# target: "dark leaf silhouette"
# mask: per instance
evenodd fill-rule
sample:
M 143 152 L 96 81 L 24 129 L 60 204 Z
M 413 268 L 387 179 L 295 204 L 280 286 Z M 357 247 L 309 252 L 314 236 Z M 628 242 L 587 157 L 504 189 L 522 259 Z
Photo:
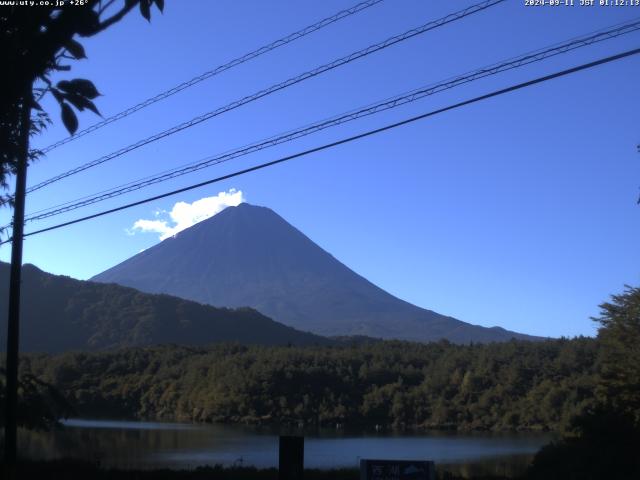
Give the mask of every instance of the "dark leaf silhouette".
M 81 12 L 84 18 L 82 22 L 79 22 L 76 28 L 77 33 L 82 36 L 90 36 L 96 33 L 100 28 L 100 20 L 98 12 L 88 8 L 82 8 Z
M 55 88 L 51 88 L 51 92 L 54 97 L 58 103 L 62 104 L 64 101 L 64 97 L 63 93 L 59 90 Z
M 43 110 L 41 106 L 36 100 L 32 98 L 31 101 L 31 108 L 37 110 L 41 112 L 43 112 Z
M 74 134 L 77 130 L 78 126 L 78 121 L 76 116 L 72 109 L 68 103 L 62 103 L 62 108 L 61 112 L 62 120 L 65 126 L 70 134 Z
M 93 102 L 82 96 L 75 94 L 66 94 L 65 99 L 80 111 L 84 111 L 85 108 L 90 110 L 96 114 L 100 115 L 99 111 Z
M 162 12 L 163 12 L 164 8 L 164 0 L 155 0 L 155 3 L 158 9 Z
M 99 111 L 93 102 L 89 100 L 86 100 L 85 107 L 90 110 L 97 115 L 101 116 L 100 112 Z
M 65 45 L 66 50 L 74 57 L 77 59 L 82 59 L 87 58 L 85 52 L 84 47 L 78 42 L 74 40 L 69 40 Z
M 95 86 L 91 81 L 84 79 L 74 79 L 69 81 L 62 81 L 58 82 L 57 87 L 62 90 L 68 93 L 80 95 L 89 99 L 95 99 L 100 94 Z
M 150 21 L 150 0 L 141 0 L 140 3 L 140 10 L 143 17 L 149 21 Z

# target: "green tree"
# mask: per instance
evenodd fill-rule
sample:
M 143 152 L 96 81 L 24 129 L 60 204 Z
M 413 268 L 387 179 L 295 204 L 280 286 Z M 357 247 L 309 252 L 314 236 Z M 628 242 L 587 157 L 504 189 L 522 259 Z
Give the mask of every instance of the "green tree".
M 612 296 L 611 301 L 600 304 L 601 312 L 600 317 L 593 319 L 599 322 L 601 326 L 598 332 L 598 339 L 601 345 L 600 354 L 600 384 L 598 389 L 599 399 L 604 403 L 621 412 L 630 414 L 634 417 L 636 422 L 640 423 L 640 288 L 634 288 L 627 286 L 622 294 Z
M 65 397 L 49 383 L 44 382 L 32 374 L 24 372 L 20 377 L 18 392 L 19 400 L 17 414 L 17 425 L 33 430 L 46 430 L 58 425 L 59 418 L 66 418 L 76 412 Z M 0 368 L 0 410 L 4 410 L 6 397 L 6 385 L 4 368 Z M 0 416 L 0 426 L 4 418 Z
M 528 478 L 549 480 L 573 478 L 587 479 L 621 479 L 640 478 L 640 458 L 636 449 L 640 442 L 640 289 L 627 286 L 622 294 L 613 295 L 610 301 L 600 305 L 601 313 L 595 320 L 600 323 L 598 338 L 599 343 L 597 401 L 596 405 L 574 417 L 564 438 L 543 448 L 536 456 L 528 473 Z

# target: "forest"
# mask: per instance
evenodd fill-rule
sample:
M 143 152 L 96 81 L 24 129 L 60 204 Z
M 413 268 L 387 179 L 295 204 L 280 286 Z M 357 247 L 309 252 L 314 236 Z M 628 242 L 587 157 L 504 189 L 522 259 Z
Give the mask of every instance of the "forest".
M 28 428 L 49 428 L 61 415 L 162 420 L 339 427 L 379 427 L 384 429 L 529 430 L 555 431 L 557 440 L 540 449 L 523 478 L 534 480 L 640 478 L 640 457 L 636 454 L 640 439 L 640 288 L 629 287 L 600 306 L 598 337 L 460 345 L 442 341 L 428 344 L 394 341 L 372 341 L 365 339 L 341 339 L 329 346 L 246 346 L 228 342 L 203 347 L 170 345 L 124 348 L 99 352 L 24 355 L 21 359 L 20 405 L 24 416 L 19 423 Z M 33 464 L 34 471 L 51 473 L 50 464 Z M 4 388 L 0 388 L 0 403 L 4 403 Z M 355 471 L 347 475 L 356 479 Z
M 33 354 L 23 357 L 21 369 L 56 387 L 80 416 L 164 420 L 313 426 L 372 427 L 400 429 L 514 430 L 563 430 L 572 418 L 594 404 L 598 344 L 595 339 L 577 338 L 537 342 L 515 341 L 493 344 L 457 345 L 444 341 L 427 344 L 391 341 L 335 346 L 298 347 L 244 346 L 237 344 L 218 344 L 207 347 L 163 346 L 129 348 L 99 353 L 66 353 L 54 356 Z

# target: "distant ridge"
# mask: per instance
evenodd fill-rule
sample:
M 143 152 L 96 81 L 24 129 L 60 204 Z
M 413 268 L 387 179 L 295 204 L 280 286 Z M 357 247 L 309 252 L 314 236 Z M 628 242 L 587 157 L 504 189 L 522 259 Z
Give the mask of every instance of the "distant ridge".
M 163 344 L 203 345 L 220 342 L 236 342 L 244 344 L 273 345 L 325 345 L 333 342 L 317 335 L 301 332 L 276 322 L 249 308 L 233 310 L 217 308 L 170 296 L 148 294 L 126 287 L 82 281 L 46 273 L 32 265 L 24 265 L 23 272 L 21 333 L 21 351 L 54 353 L 71 350 L 100 350 L 124 347 Z M 0 350 L 6 346 L 6 323 L 9 265 L 0 261 L 0 314 L 4 321 L 0 330 Z
M 165 293 L 211 305 L 232 307 L 249 306 L 280 322 L 301 330 L 329 336 L 365 336 L 377 338 L 428 341 L 444 339 L 459 343 L 505 341 L 513 338 L 534 340 L 538 338 L 505 330 L 499 327 L 488 328 L 469 324 L 408 303 L 391 295 L 349 269 L 270 209 L 243 203 L 236 207 L 229 207 L 213 217 L 203 221 L 95 276 L 92 280 L 129 286 L 151 293 Z

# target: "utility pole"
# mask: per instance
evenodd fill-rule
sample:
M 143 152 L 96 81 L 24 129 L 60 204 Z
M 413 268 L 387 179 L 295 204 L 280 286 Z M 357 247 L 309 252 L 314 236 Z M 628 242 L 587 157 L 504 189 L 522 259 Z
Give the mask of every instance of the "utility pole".
M 17 459 L 17 399 L 18 377 L 19 333 L 23 237 L 26 189 L 26 178 L 29 153 L 29 139 L 31 120 L 32 89 L 30 84 L 23 96 L 20 115 L 20 144 L 16 162 L 16 183 L 14 199 L 14 213 L 12 229 L 12 243 L 9 291 L 8 320 L 6 366 L 5 448 L 4 456 L 5 462 L 9 467 L 15 466 Z

